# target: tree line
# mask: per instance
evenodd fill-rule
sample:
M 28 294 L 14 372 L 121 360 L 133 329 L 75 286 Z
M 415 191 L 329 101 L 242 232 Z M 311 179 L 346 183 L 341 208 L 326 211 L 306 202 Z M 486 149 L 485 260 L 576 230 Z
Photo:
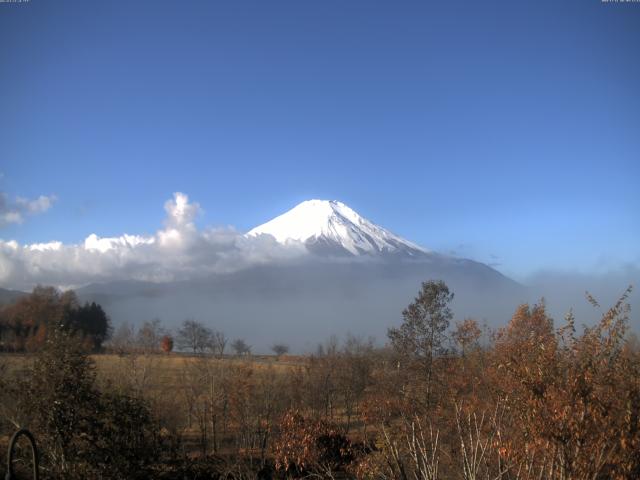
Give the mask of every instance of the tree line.
M 42 348 L 48 336 L 53 330 L 62 328 L 78 336 L 86 348 L 92 351 L 97 351 L 101 349 L 103 343 L 110 337 L 111 331 L 110 320 L 100 305 L 95 302 L 80 304 L 74 291 L 70 290 L 61 292 L 53 287 L 47 287 L 37 286 L 31 294 L 20 298 L 14 303 L 0 308 L 0 351 L 19 352 L 33 352 Z
M 195 354 L 210 354 L 221 358 L 228 350 L 227 345 L 238 355 L 250 355 L 252 348 L 243 338 L 237 338 L 230 342 L 223 332 L 213 329 L 194 319 L 185 319 L 175 333 L 165 327 L 159 319 L 144 321 L 139 328 L 125 321 L 114 329 L 109 318 L 101 306 L 94 302 L 80 303 L 74 290 L 60 291 L 53 287 L 36 286 L 31 293 L 20 298 L 14 303 L 0 307 L 0 352 L 35 352 L 44 347 L 47 337 L 54 329 L 62 328 L 80 338 L 85 348 L 92 352 L 109 351 L 118 353 L 145 352 L 149 353 L 159 351 L 170 352 L 175 348 Z M 278 343 L 271 348 L 278 355 L 284 355 L 290 350 L 286 344 Z
M 120 354 L 164 352 L 168 353 L 174 350 L 174 347 L 183 352 L 198 355 L 211 355 L 217 358 L 222 358 L 230 351 L 228 345 L 237 356 L 247 356 L 251 354 L 252 347 L 242 337 L 230 341 L 224 332 L 211 328 L 199 321 L 190 318 L 183 321 L 179 327 L 174 332 L 166 328 L 159 319 L 146 321 L 138 328 L 127 322 L 121 323 L 116 329 L 105 345 L 106 351 Z M 289 351 L 286 344 L 275 344 L 273 349 L 279 356 Z

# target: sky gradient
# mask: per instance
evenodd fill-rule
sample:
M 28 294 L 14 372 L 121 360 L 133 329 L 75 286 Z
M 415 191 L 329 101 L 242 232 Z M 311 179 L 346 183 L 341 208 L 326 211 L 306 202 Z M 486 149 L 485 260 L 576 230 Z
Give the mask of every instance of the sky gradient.
M 600 271 L 640 262 L 640 4 L 618 4 L 589 1 L 381 2 L 359 1 L 108 2 L 32 0 L 23 4 L 0 4 L 0 189 L 5 195 L 2 204 L 22 209 L 23 221 L 0 225 L 0 239 L 23 243 L 44 242 L 82 243 L 88 235 L 152 234 L 163 226 L 164 204 L 176 191 L 185 192 L 203 208 L 195 220 L 197 226 L 233 226 L 243 233 L 309 198 L 338 199 L 377 223 L 423 246 L 483 261 L 518 279 L 545 269 Z

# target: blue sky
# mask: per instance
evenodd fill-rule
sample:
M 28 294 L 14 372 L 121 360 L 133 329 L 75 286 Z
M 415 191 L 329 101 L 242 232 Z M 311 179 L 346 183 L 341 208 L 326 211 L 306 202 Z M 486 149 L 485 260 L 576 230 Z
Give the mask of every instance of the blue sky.
M 56 195 L 49 210 L 0 227 L 0 238 L 25 243 L 55 240 L 77 244 L 89 235 L 151 234 L 162 226 L 164 201 L 180 190 L 203 207 L 197 225 L 231 225 L 246 231 L 308 198 L 339 199 L 372 220 L 422 245 L 492 263 L 509 275 L 519 278 L 541 269 L 595 271 L 640 261 L 640 4 L 616 4 L 593 1 L 478 2 L 264 1 L 113 2 L 32 0 L 21 4 L 0 3 L 0 189 L 9 199 Z

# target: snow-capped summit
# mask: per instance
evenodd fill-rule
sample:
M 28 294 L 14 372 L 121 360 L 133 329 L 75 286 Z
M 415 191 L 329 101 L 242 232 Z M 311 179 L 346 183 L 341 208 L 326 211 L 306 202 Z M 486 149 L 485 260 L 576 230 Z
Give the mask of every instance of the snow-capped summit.
M 310 250 L 324 253 L 360 255 L 365 254 L 402 254 L 412 256 L 419 256 L 430 252 L 421 247 L 400 237 L 364 218 L 345 204 L 334 200 L 308 200 L 299 204 L 292 209 L 268 222 L 248 231 L 247 236 L 266 234 L 272 235 L 278 242 L 285 244 L 290 241 L 299 241 L 305 243 Z

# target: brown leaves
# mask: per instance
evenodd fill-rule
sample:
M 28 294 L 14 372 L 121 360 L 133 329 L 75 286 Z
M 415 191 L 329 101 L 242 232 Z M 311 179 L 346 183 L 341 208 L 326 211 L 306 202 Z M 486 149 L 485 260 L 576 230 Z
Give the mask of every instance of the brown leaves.
M 476 320 L 468 318 L 461 322 L 456 322 L 456 328 L 453 333 L 452 336 L 454 340 L 460 347 L 463 355 L 468 351 L 470 347 L 476 346 L 479 339 L 482 333 Z
M 273 450 L 277 469 L 295 473 L 310 472 L 327 475 L 334 471 L 346 468 L 355 460 L 355 453 L 351 443 L 340 428 L 335 425 L 323 420 L 306 418 L 298 411 L 288 411 L 282 418 L 280 424 L 280 434 L 274 442 Z
M 584 331 L 582 335 L 576 336 L 573 315 L 567 317 L 567 324 L 556 333 L 542 305 L 519 307 L 509 325 L 498 333 L 495 347 L 496 359 L 493 376 L 496 388 L 509 396 L 512 410 L 514 414 L 509 434 L 514 441 L 513 459 L 517 462 L 523 462 L 533 454 L 537 459 L 537 468 L 541 468 L 547 478 L 593 478 L 605 472 L 612 478 L 624 478 L 625 473 L 638 468 L 638 460 L 630 460 L 628 445 L 637 445 L 639 440 L 637 416 L 630 422 L 628 399 L 640 395 L 640 387 L 636 380 L 640 356 L 636 354 L 624 356 L 622 339 L 626 331 L 628 307 L 624 304 L 628 290 L 615 305 L 603 315 L 599 324 Z M 640 404 L 636 403 L 630 409 L 635 412 L 640 411 Z

